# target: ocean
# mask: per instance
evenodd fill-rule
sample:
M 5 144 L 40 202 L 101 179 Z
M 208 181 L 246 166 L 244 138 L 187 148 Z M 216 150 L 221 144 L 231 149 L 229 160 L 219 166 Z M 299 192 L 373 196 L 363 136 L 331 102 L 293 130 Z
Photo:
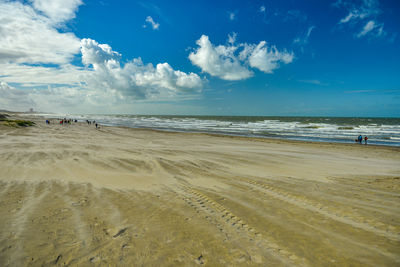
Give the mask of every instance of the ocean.
M 400 146 L 400 118 L 361 118 L 339 117 L 295 117 L 263 116 L 168 116 L 162 115 L 158 116 L 154 115 L 104 115 L 38 114 L 45 117 L 60 118 L 64 117 L 77 119 L 79 121 L 94 120 L 102 125 L 113 126 L 123 126 L 135 128 L 147 128 L 168 131 L 210 133 L 241 136 L 274 138 L 296 140 L 326 142 L 354 143 L 358 135 L 368 136 L 368 144 L 395 146 Z

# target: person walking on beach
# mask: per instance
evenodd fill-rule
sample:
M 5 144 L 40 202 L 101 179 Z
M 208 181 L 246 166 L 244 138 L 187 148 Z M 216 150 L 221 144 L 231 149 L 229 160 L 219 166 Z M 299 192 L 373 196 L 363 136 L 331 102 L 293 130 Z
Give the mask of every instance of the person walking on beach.
M 367 145 L 367 143 L 368 137 L 366 135 L 364 138 L 365 145 Z
M 359 135 L 358 137 L 358 141 L 361 145 L 363 139 L 362 135 Z

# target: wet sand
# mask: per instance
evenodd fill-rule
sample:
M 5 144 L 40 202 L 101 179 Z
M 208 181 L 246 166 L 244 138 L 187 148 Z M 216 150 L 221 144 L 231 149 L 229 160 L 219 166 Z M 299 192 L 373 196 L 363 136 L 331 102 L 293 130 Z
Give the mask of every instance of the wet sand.
M 0 127 L 0 266 L 142 266 L 191 266 L 195 265 L 224 266 L 400 266 L 400 148 L 344 144 L 314 143 L 182 133 L 173 133 L 114 127 L 96 128 L 82 123 L 62 126 L 54 123 L 47 125 L 39 119 L 36 126 L 24 128 Z

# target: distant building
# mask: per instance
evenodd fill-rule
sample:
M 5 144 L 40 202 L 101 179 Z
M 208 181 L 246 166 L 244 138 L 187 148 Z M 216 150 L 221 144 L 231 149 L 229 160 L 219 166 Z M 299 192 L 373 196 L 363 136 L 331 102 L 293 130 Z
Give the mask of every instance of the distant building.
M 29 111 L 31 113 L 35 112 L 34 111 L 33 108 L 30 108 Z

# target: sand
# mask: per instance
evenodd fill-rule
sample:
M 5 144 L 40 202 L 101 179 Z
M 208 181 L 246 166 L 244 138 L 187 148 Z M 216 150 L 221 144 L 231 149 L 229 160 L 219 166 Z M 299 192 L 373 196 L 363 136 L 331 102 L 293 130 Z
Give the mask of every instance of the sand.
M 99 129 L 82 123 L 61 126 L 55 123 L 46 126 L 43 120 L 37 120 L 37 126 L 24 128 L 0 127 L 0 266 L 194 266 L 198 265 L 217 266 L 400 266 L 400 148 L 350 144 L 315 143 L 183 133 L 174 133 L 116 127 L 103 127 Z

